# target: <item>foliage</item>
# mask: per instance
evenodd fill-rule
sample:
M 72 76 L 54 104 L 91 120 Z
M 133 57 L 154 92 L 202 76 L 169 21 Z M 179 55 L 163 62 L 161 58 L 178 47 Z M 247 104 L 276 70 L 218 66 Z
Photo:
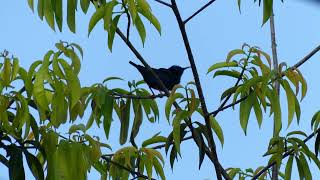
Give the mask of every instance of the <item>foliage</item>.
M 266 113 L 273 117 L 274 132 L 264 156 L 270 156 L 268 165 L 252 169 L 229 168 L 225 170 L 218 162 L 221 172 L 217 172 L 217 178 L 223 174 L 225 179 L 239 177 L 239 179 L 252 178 L 265 179 L 270 172 L 269 167 L 275 163 L 280 170 L 284 157 L 289 157 L 285 165 L 284 172 L 278 175 L 285 179 L 291 179 L 292 165 L 295 160 L 301 179 L 312 179 L 307 159 L 312 160 L 320 170 L 320 162 L 318 158 L 320 143 L 319 127 L 320 123 L 320 110 L 312 117 L 311 124 L 314 133 L 310 135 L 298 130 L 290 132 L 285 136 L 281 136 L 283 130 L 282 105 L 279 97 L 281 92 L 285 92 L 288 112 L 287 127 L 291 125 L 295 116 L 299 124 L 301 116 L 300 102 L 307 94 L 307 83 L 297 65 L 289 67 L 286 63 L 279 64 L 278 70 L 274 70 L 271 57 L 258 47 L 245 44 L 239 49 L 232 50 L 228 53 L 225 61 L 216 63 L 209 67 L 208 73 L 213 73 L 213 78 L 224 76 L 232 78 L 236 83 L 222 93 L 221 98 L 223 102 L 219 108 L 212 112 L 207 112 L 197 73 L 194 73 L 195 82 L 191 81 L 184 86 L 177 84 L 169 94 L 152 95 L 143 87 L 144 81 L 129 81 L 126 88 L 112 87 L 112 80 L 125 81 L 118 77 L 108 77 L 102 82 L 86 87 L 81 86 L 78 76 L 81 69 L 81 61 L 84 52 L 78 44 L 61 42 L 55 44 L 56 49 L 48 51 L 41 60 L 34 61 L 28 70 L 19 65 L 19 59 L 13 55 L 10 59 L 7 50 L 0 54 L 0 148 L 6 152 L 6 156 L 0 154 L 0 162 L 9 169 L 9 179 L 25 179 L 25 161 L 36 179 L 86 179 L 89 171 L 93 168 L 99 172 L 102 179 L 127 179 L 131 178 L 152 179 L 155 173 L 162 179 L 166 179 L 163 169 L 165 162 L 159 149 L 164 148 L 170 159 L 170 165 L 172 169 L 178 156 L 182 156 L 181 143 L 190 139 L 194 141 L 199 149 L 199 169 L 206 155 L 217 167 L 215 145 L 212 133 L 216 135 L 222 146 L 224 142 L 224 133 L 216 118 L 217 114 L 225 109 L 239 105 L 239 122 L 246 135 L 252 109 L 260 129 Z M 111 51 L 115 35 L 119 35 L 143 64 L 147 64 L 131 43 L 129 37 L 131 26 L 135 26 L 143 44 L 146 38 L 145 19 L 161 33 L 160 23 L 152 12 L 149 3 L 145 0 L 78 0 L 69 0 L 64 4 L 62 0 L 39 1 L 27 0 L 32 11 L 36 9 L 41 20 L 45 20 L 54 31 L 57 26 L 60 32 L 64 23 L 64 14 L 66 10 L 66 22 L 71 32 L 76 32 L 76 14 L 79 4 L 83 13 L 93 12 L 88 27 L 88 35 L 95 29 L 98 22 L 103 21 L 105 30 L 108 35 L 108 46 Z M 153 123 L 158 122 L 162 109 L 168 122 L 173 128 L 168 136 L 158 133 L 144 140 L 142 144 L 136 144 L 135 139 L 139 133 L 142 123 Z M 120 121 L 119 138 L 120 149 L 114 151 L 109 144 L 88 133 L 94 123 L 105 132 L 105 137 L 109 141 L 110 128 L 115 119 Z M 177 18 L 184 40 L 191 65 L 193 64 L 192 54 L 183 28 L 187 21 L 182 21 L 174 0 L 169 4 L 162 1 L 157 1 L 173 10 Z M 263 0 L 263 24 L 267 22 L 272 14 L 273 1 Z M 121 30 L 118 26 L 119 18 L 126 16 L 126 35 L 122 34 Z M 316 135 L 314 151 L 309 149 L 305 142 Z M 165 106 L 159 108 L 157 99 L 166 96 Z M 283 90 L 278 93 L 274 82 L 279 82 Z M 68 126 L 68 132 L 60 132 L 63 124 Z M 90 111 L 89 119 L 84 119 L 84 113 Z M 233 100 L 231 104 L 225 104 L 232 96 Z M 194 122 L 195 117 L 202 119 Z M 107 151 L 115 153 L 102 154 Z M 239 9 L 242 3 L 238 0 Z M 301 99 L 296 98 L 300 94 Z

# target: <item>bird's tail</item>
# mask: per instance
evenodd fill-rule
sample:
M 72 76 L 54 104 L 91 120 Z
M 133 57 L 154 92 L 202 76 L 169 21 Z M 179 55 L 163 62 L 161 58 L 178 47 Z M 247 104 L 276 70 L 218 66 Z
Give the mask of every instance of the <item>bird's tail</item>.
M 128 62 L 133 66 L 137 68 L 137 67 L 140 66 L 135 63 L 131 61 Z

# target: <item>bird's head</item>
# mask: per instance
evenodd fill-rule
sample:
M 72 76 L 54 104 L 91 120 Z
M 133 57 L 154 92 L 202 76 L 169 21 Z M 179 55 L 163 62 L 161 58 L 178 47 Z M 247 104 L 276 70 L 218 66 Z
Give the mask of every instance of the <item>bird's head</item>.
M 189 68 L 190 67 L 185 67 L 185 68 L 175 65 L 173 67 L 172 65 L 169 69 L 171 72 L 179 76 L 181 76 L 183 73 L 185 69 Z

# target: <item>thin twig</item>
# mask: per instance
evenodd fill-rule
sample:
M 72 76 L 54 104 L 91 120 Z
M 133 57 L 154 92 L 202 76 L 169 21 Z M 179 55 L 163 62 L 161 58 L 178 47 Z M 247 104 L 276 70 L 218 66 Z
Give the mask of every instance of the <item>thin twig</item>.
M 220 107 L 216 110 L 208 114 L 215 116 L 220 112 L 231 107 L 232 107 L 237 104 L 247 99 L 248 95 L 246 96 L 245 96 L 234 102 L 225 106 L 221 107 Z
M 157 2 L 166 6 L 170 7 L 171 8 L 172 7 L 171 4 L 168 3 L 161 0 L 154 0 Z
M 252 179 L 253 180 L 254 180 L 258 179 L 260 175 L 261 175 L 271 167 L 276 164 L 276 162 L 272 162 L 272 163 L 268 165 L 258 172 Z M 308 138 L 305 138 L 303 142 L 305 143 L 307 142 L 318 133 L 320 132 L 320 128 L 318 129 L 307 137 Z M 288 156 L 295 151 L 293 150 L 295 149 L 291 149 L 291 150 L 285 153 L 282 157 L 282 159 L 286 158 Z M 298 146 L 299 147 L 301 147 L 300 143 Z
M 183 24 L 185 24 L 198 14 L 201 12 L 210 5 L 214 2 L 216 1 L 214 0 L 210 0 L 208 3 L 203 6 L 189 17 L 185 20 L 184 19 Z
M 298 68 L 307 61 L 315 54 L 319 51 L 320 51 L 320 45 L 318 46 L 308 54 L 302 59 L 293 66 L 289 69 L 292 69 L 293 70 Z
M 126 167 L 117 162 L 113 161 L 110 159 L 106 157 L 102 156 L 102 158 L 106 161 L 110 162 L 110 163 L 115 165 L 121 168 L 122 169 L 126 170 L 127 171 L 133 175 L 135 175 L 141 178 L 148 179 L 149 179 L 149 177 L 140 173 L 141 172 L 137 172 Z M 150 178 L 151 180 L 155 180 L 154 178 Z
M 202 89 L 201 84 L 195 63 L 194 57 L 192 52 L 188 38 L 185 27 L 185 25 L 182 19 L 175 0 L 171 0 L 172 9 L 174 13 L 179 26 L 180 31 L 182 36 L 185 47 L 193 74 L 198 94 L 203 114 L 205 119 L 205 123 L 209 137 L 208 138 L 208 142 L 210 149 L 211 152 L 213 156 L 214 157 L 213 162 L 216 172 L 217 178 L 218 180 L 222 180 L 221 172 L 226 170 L 222 169 L 217 155 L 215 143 L 214 141 L 210 123 L 210 118 L 208 115 L 208 111 L 206 105 L 205 100 Z M 228 177 L 229 176 L 225 177 L 227 179 Z
M 231 97 L 232 95 L 233 94 L 229 94 L 223 102 L 218 108 L 218 109 L 210 113 L 209 114 L 209 115 L 213 115 L 214 117 L 217 116 L 217 115 L 219 112 L 224 110 L 225 109 L 234 105 L 237 104 L 237 103 L 232 103 L 233 105 L 224 107 L 225 105 Z M 240 81 L 241 81 L 245 71 L 246 67 L 245 65 L 242 69 L 242 70 L 239 77 L 238 78 L 234 86 L 232 87 L 235 87 L 239 85 Z M 241 98 L 242 100 L 238 102 L 238 103 L 240 102 L 244 101 L 247 97 L 248 96 Z M 249 59 L 251 52 L 250 50 L 248 57 L 248 59 Z

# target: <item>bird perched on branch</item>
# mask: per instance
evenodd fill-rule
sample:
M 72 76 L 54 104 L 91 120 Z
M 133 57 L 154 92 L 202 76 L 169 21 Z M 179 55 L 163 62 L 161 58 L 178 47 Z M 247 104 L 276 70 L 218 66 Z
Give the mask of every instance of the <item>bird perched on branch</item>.
M 188 67 L 182 68 L 182 67 L 174 65 L 167 69 L 168 68 L 161 68 L 157 69 L 153 68 L 152 69 L 158 76 L 168 90 L 172 90 L 172 89 L 175 85 L 180 83 L 181 77 L 185 69 L 190 68 Z M 143 77 L 144 80 L 149 87 L 152 93 L 154 94 L 154 93 L 151 88 L 161 91 L 165 91 L 164 90 L 157 81 L 157 80 L 149 70 L 145 67 L 134 63 L 135 62 L 130 61 L 128 62 L 136 68 L 137 68 Z

